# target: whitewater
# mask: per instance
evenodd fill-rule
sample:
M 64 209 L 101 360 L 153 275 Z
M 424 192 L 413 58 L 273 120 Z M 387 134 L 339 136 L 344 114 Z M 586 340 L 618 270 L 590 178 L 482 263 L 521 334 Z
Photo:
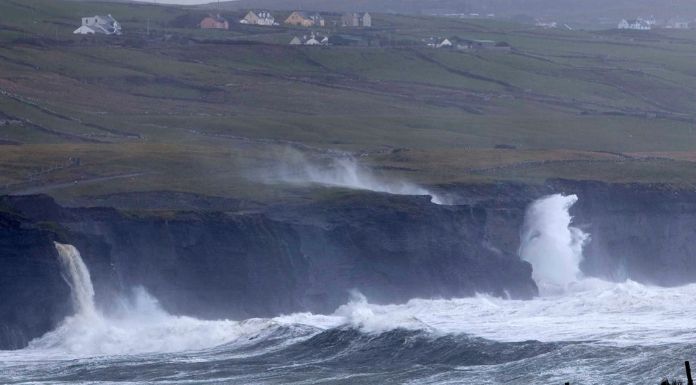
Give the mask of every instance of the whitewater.
M 661 377 L 682 378 L 681 362 L 696 354 L 696 332 L 692 314 L 696 314 L 696 285 L 668 288 L 649 286 L 633 282 L 608 282 L 584 276 L 579 268 L 583 247 L 591 236 L 574 227 L 569 210 L 578 198 L 559 194 L 539 199 L 529 207 L 521 233 L 520 258 L 531 262 L 541 295 L 533 300 L 510 300 L 481 294 L 468 298 L 446 299 L 414 299 L 404 304 L 384 305 L 374 304 L 358 292 L 351 293 L 351 300 L 330 314 L 295 313 L 266 319 L 232 320 L 204 320 L 168 314 L 146 290 L 137 287 L 117 305 L 104 309 L 96 305 L 89 271 L 76 248 L 56 243 L 66 281 L 71 289 L 75 314 L 65 319 L 58 328 L 33 341 L 24 350 L 0 352 L 0 383 L 52 384 L 57 383 L 265 384 L 310 383 L 361 384 L 403 383 L 420 384 L 539 384 L 554 383 L 589 384 L 657 384 Z

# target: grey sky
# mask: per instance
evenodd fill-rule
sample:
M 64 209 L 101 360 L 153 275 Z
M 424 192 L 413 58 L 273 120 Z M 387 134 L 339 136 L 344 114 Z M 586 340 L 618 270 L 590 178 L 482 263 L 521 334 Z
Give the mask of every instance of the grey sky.
M 172 4 L 202 4 L 214 2 L 217 0 L 135 0 L 137 1 L 148 2 L 152 2 Z

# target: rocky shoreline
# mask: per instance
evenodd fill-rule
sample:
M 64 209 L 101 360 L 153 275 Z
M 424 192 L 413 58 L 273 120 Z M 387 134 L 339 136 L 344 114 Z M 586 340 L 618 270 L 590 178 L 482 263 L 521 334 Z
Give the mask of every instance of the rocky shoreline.
M 343 192 L 318 201 L 242 209 L 244 203 L 199 196 L 187 200 L 186 209 L 164 210 L 62 207 L 45 195 L 10 196 L 0 197 L 0 297 L 11 299 L 0 304 L 0 349 L 19 348 L 54 327 L 70 311 L 69 288 L 61 276 L 52 241 L 76 245 L 91 272 L 99 303 L 106 305 L 134 287 L 142 286 L 155 296 L 168 312 L 206 318 L 243 319 L 303 311 L 327 313 L 344 303 L 354 288 L 376 303 L 399 303 L 414 298 L 452 298 L 482 293 L 525 300 L 538 294 L 529 264 L 518 259 L 519 233 L 526 207 L 534 200 L 551 193 L 578 194 L 579 200 L 572 210 L 576 224 L 591 235 L 582 268 L 585 274 L 613 280 L 627 279 L 669 286 L 696 281 L 693 250 L 696 245 L 696 192 L 673 189 L 663 185 L 623 185 L 555 180 L 539 186 L 516 184 L 441 186 L 456 204 L 449 206 L 433 205 L 428 197 L 392 195 L 368 192 Z M 161 193 L 163 198 L 186 198 L 172 193 Z M 150 200 L 159 193 L 147 193 Z

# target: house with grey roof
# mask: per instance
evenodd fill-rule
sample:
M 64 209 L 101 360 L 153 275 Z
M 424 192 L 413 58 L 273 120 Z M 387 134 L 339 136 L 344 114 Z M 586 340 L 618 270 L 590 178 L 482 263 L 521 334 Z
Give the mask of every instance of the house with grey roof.
M 115 20 L 111 14 L 104 16 L 97 15 L 88 17 L 83 17 L 81 26 L 72 33 L 76 34 L 80 34 L 84 35 L 91 34 L 120 35 L 122 34 L 122 28 L 119 22 Z

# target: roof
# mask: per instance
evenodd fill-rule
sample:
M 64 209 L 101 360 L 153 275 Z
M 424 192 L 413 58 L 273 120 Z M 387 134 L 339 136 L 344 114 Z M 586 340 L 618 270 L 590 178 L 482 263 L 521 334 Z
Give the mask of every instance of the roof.
M 246 14 L 248 15 L 253 13 L 254 14 L 261 18 L 268 17 L 272 17 L 272 15 L 270 11 L 266 10 L 251 10 Z
M 295 13 L 302 17 L 306 19 L 320 19 L 322 18 L 320 14 L 318 13 L 309 14 L 308 12 L 302 11 L 295 11 L 292 13 Z
M 91 28 L 87 26 L 81 26 L 74 31 L 73 34 L 94 34 L 97 32 Z

